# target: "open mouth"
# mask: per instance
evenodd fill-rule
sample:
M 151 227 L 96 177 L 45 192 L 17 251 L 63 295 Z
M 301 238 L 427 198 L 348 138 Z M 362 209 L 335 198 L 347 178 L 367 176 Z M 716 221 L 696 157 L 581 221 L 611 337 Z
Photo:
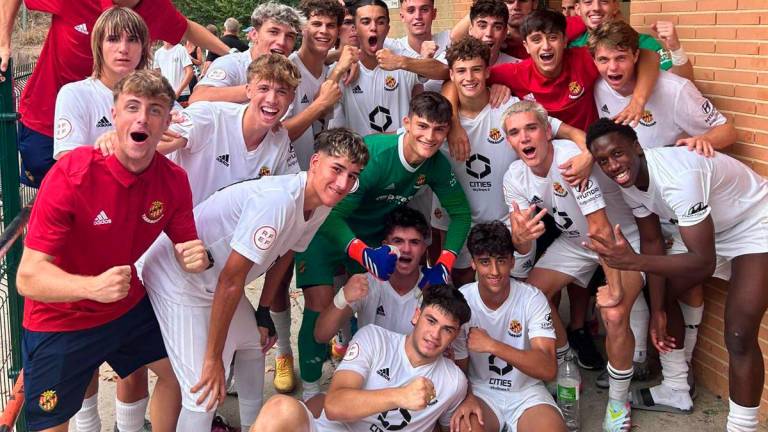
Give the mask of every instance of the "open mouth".
M 315 40 L 317 43 L 324 44 L 330 43 L 330 38 L 324 37 L 316 37 Z
M 615 84 L 620 83 L 623 77 L 623 74 L 608 74 L 607 73 L 606 78 L 609 83 L 613 83 Z
M 399 262 L 407 264 L 411 263 L 413 260 L 413 258 L 408 256 L 402 256 L 402 255 L 398 258 L 398 262 Z
M 376 36 L 370 36 L 368 39 L 368 43 L 369 47 L 373 48 L 377 47 L 378 39 L 378 37 Z
M 620 184 L 623 185 L 630 181 L 630 174 L 628 170 L 624 170 L 614 176 L 615 181 Z
M 551 62 L 554 58 L 554 53 L 541 53 L 539 56 L 540 59 L 544 62 Z
M 139 142 L 140 143 L 146 141 L 148 138 L 148 134 L 144 132 L 131 132 L 130 135 L 131 139 L 135 142 Z
M 266 107 L 262 107 L 261 109 L 261 113 L 267 118 L 271 118 L 276 117 L 279 112 L 279 110 L 275 108 Z
M 279 48 L 274 48 L 269 50 L 271 51 L 269 52 L 282 55 L 285 55 L 285 51 L 283 49 Z
M 536 152 L 536 148 L 533 146 L 525 146 L 527 147 L 523 147 L 522 151 L 525 156 L 530 158 L 534 156 Z
M 478 87 L 479 83 L 475 82 L 470 82 L 472 83 L 468 83 L 462 84 L 462 88 L 469 91 L 475 90 Z

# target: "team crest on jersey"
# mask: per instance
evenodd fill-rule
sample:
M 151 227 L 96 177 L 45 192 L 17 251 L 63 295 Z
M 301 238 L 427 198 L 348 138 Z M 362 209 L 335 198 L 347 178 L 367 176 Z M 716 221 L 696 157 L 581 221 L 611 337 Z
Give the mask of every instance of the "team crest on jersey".
M 55 139 L 63 139 L 70 135 L 72 131 L 72 125 L 69 120 L 62 118 L 56 122 L 55 129 Z
M 225 70 L 221 69 L 215 69 L 211 71 L 206 75 L 206 76 L 211 79 L 216 80 L 223 80 L 226 78 L 227 74 Z
M 488 142 L 493 144 L 497 144 L 503 141 L 503 136 L 500 130 L 499 129 L 494 127 L 490 129 L 487 140 L 488 140 Z
M 576 81 L 572 81 L 568 86 L 569 92 L 569 98 L 573 99 L 577 99 L 578 98 L 583 94 L 585 90 L 584 88 L 580 83 Z
M 271 171 L 269 167 L 264 166 L 260 168 L 258 176 L 259 175 L 260 177 L 269 176 L 271 172 Z
M 39 406 L 43 411 L 48 412 L 52 412 L 56 407 L 58 402 L 58 398 L 55 390 L 49 390 L 42 392 L 39 398 Z
M 522 98 L 523 100 L 536 101 L 535 96 L 532 94 L 534 93 L 528 93 Z
M 267 225 L 260 227 L 256 229 L 253 236 L 253 240 L 254 244 L 257 248 L 261 250 L 265 250 L 269 249 L 273 245 L 276 238 L 276 232 L 275 228 Z
M 415 183 L 415 187 L 418 188 L 420 188 L 426 184 L 426 177 L 424 174 L 420 174 L 417 178 Z
M 349 346 L 343 359 L 343 360 L 347 361 L 351 361 L 355 359 L 359 356 L 359 352 L 360 348 L 358 342 L 354 342 L 349 345 Z
M 164 213 L 164 203 L 156 200 L 152 202 L 149 208 L 146 213 L 142 215 L 142 219 L 146 222 L 152 224 L 156 223 L 163 217 Z
M 643 126 L 650 127 L 656 124 L 656 120 L 655 120 L 652 112 L 648 110 L 645 110 L 639 122 L 639 123 L 643 125 Z
M 384 80 L 384 86 L 385 90 L 389 91 L 393 91 L 398 87 L 398 83 L 395 77 L 391 75 L 387 75 Z
M 559 182 L 554 182 L 553 185 L 554 194 L 560 197 L 564 197 L 567 196 L 567 192 Z
M 514 319 L 512 319 L 509 324 L 508 330 L 508 334 L 513 337 L 520 337 L 523 329 L 521 324 L 518 320 Z
M 443 215 L 442 208 L 438 207 L 437 206 L 434 210 L 434 214 L 435 218 L 440 219 L 444 216 Z

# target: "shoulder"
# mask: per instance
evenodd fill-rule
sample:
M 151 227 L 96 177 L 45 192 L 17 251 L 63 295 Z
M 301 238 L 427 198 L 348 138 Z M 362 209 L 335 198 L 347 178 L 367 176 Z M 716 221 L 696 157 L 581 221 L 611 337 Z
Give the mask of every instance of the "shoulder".
M 578 147 L 573 141 L 562 139 L 558 139 L 552 141 L 554 152 L 555 163 L 558 165 L 566 161 L 572 157 L 577 155 L 581 153 L 581 151 Z
M 89 146 L 81 146 L 72 150 L 59 160 L 54 166 L 58 167 L 58 171 L 64 176 L 69 178 L 75 183 L 93 169 L 100 169 L 104 162 L 104 158 L 99 151 Z
M 506 186 L 507 183 L 513 184 L 517 184 L 519 179 L 528 171 L 528 168 L 522 160 L 517 160 L 512 162 L 507 170 L 504 175 L 503 180 Z
M 364 142 L 368 148 L 372 160 L 376 156 L 377 156 L 388 151 L 397 150 L 399 135 L 391 134 L 375 134 L 371 135 L 364 136 Z M 369 160 L 369 166 L 371 165 Z
M 665 93 L 674 92 L 679 92 L 682 88 L 688 84 L 692 84 L 690 81 L 673 73 L 663 70 L 659 70 L 659 76 L 657 80 L 656 89 L 661 88 Z M 670 98 L 673 97 L 669 94 Z

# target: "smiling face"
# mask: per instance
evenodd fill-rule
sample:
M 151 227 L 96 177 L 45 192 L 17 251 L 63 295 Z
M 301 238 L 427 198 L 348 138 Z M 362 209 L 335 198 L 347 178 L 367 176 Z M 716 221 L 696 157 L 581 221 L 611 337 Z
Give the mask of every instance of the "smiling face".
M 263 80 L 258 76 L 254 76 L 247 86 L 246 91 L 249 101 L 249 115 L 254 116 L 256 127 L 263 128 L 270 128 L 275 125 L 286 112 L 295 94 L 295 90 L 286 84 L 274 81 Z
M 302 47 L 307 49 L 324 57 L 330 49 L 334 47 L 339 33 L 339 29 L 336 18 L 326 15 L 312 14 L 307 21 L 303 31 Z
M 533 11 L 534 5 L 533 0 L 505 0 L 505 3 L 509 11 L 509 21 L 508 23 L 509 27 L 519 28 L 526 17 Z
M 297 36 L 296 31 L 288 25 L 278 23 L 270 19 L 265 21 L 258 29 L 253 28 L 249 34 L 249 38 L 253 43 L 253 49 L 256 57 L 271 52 L 288 56 L 293 49 Z
M 482 17 L 477 17 L 471 24 L 469 31 L 469 35 L 479 40 L 491 48 L 492 56 L 498 53 L 502 43 L 505 39 L 507 34 L 507 27 L 502 17 L 484 16 Z
M 481 255 L 472 257 L 472 268 L 477 271 L 478 283 L 481 290 L 487 290 L 494 294 L 502 293 L 510 287 L 510 280 L 509 276 L 514 264 L 514 259 L 512 255 L 508 254 L 504 256 L 492 256 L 488 254 Z
M 460 95 L 466 98 L 474 98 L 484 93 L 486 89 L 486 81 L 489 75 L 489 70 L 486 66 L 485 61 L 479 57 L 466 60 L 456 60 L 449 71 L 451 80 L 459 91 Z
M 102 42 L 101 47 L 103 58 L 102 74 L 108 76 L 113 80 L 118 80 L 135 70 L 141 59 L 143 48 L 142 42 L 138 36 L 130 34 L 124 31 L 119 34 L 106 34 Z
M 368 5 L 356 9 L 355 24 L 360 42 L 360 48 L 363 54 L 373 56 L 378 51 L 383 48 L 384 42 L 389 31 L 389 18 L 388 11 L 380 6 L 372 5 Z
M 400 17 L 406 29 L 407 34 L 415 36 L 427 35 L 431 33 L 432 21 L 436 18 L 437 11 L 434 7 L 433 0 L 403 0 L 400 9 Z
M 112 109 L 112 115 L 118 142 L 115 148 L 115 154 L 119 161 L 130 171 L 139 172 L 148 166 L 154 156 L 157 144 L 170 123 L 170 110 L 169 101 L 163 98 L 138 96 L 128 93 L 121 93 L 116 100 Z
M 539 72 L 546 77 L 551 78 L 557 77 L 561 73 L 564 53 L 566 46 L 564 35 L 559 32 L 545 33 L 538 31 L 530 34 L 525 38 L 524 45 L 536 67 Z
M 397 247 L 400 253 L 400 255 L 396 263 L 395 272 L 403 276 L 412 275 L 420 271 L 420 262 L 426 250 L 427 246 L 424 240 L 424 236 L 414 227 L 400 227 L 396 226 L 392 230 L 385 238 L 383 243 Z
M 450 128 L 448 123 L 439 123 L 430 121 L 425 118 L 415 114 L 413 114 L 403 119 L 403 126 L 406 131 L 404 139 L 404 152 L 406 160 L 413 165 L 418 165 L 427 159 L 435 155 L 446 138 Z
M 415 326 L 410 337 L 410 342 L 415 352 L 424 359 L 431 360 L 437 359 L 450 345 L 458 334 L 460 325 L 458 319 L 435 305 L 430 305 L 421 309 L 417 309 L 411 321 Z
M 638 60 L 639 52 L 633 53 L 629 50 L 610 49 L 598 44 L 594 56 L 594 61 L 601 76 L 610 87 L 621 94 L 631 94 L 634 89 L 635 81 L 635 66 Z
M 580 0 L 576 5 L 576 10 L 583 20 L 586 26 L 589 30 L 593 30 L 600 26 L 605 21 L 614 19 L 619 11 L 619 5 L 617 0 Z
M 526 165 L 536 171 L 547 173 L 551 165 L 553 156 L 553 150 L 551 142 L 552 135 L 551 129 L 548 124 L 542 126 L 534 112 L 523 112 L 509 115 L 504 122 L 504 125 L 508 143 Z
M 321 151 L 314 154 L 311 158 L 307 183 L 307 199 L 315 199 L 321 204 L 328 207 L 332 207 L 342 200 L 345 196 L 356 188 L 359 176 L 363 168 L 361 165 L 353 163 L 346 157 L 331 156 Z
M 616 132 L 612 132 L 601 136 L 590 143 L 590 149 L 597 165 L 601 168 L 606 175 L 622 187 L 626 188 L 643 183 L 647 184 L 647 167 L 645 159 L 641 157 L 643 153 L 640 144 Z
M 354 15 L 347 13 L 344 18 L 343 22 L 339 32 L 339 48 L 349 45 L 355 47 L 359 47 L 359 39 L 356 28 Z

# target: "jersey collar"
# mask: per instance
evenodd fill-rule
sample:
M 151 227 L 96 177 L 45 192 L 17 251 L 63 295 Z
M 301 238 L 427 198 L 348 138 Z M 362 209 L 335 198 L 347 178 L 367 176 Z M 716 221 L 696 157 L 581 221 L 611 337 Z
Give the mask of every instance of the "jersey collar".
M 415 167 L 408 163 L 405 157 L 404 152 L 404 138 L 407 132 L 404 132 L 398 136 L 398 153 L 400 161 L 403 167 L 409 172 L 414 173 L 420 168 L 423 163 Z
M 127 170 L 120 162 L 114 154 L 108 156 L 105 160 L 106 166 L 115 179 L 125 188 L 129 188 L 141 178 L 147 176 L 149 172 L 153 170 L 154 164 L 159 154 L 155 153 L 152 160 L 146 169 L 141 174 L 135 174 Z

